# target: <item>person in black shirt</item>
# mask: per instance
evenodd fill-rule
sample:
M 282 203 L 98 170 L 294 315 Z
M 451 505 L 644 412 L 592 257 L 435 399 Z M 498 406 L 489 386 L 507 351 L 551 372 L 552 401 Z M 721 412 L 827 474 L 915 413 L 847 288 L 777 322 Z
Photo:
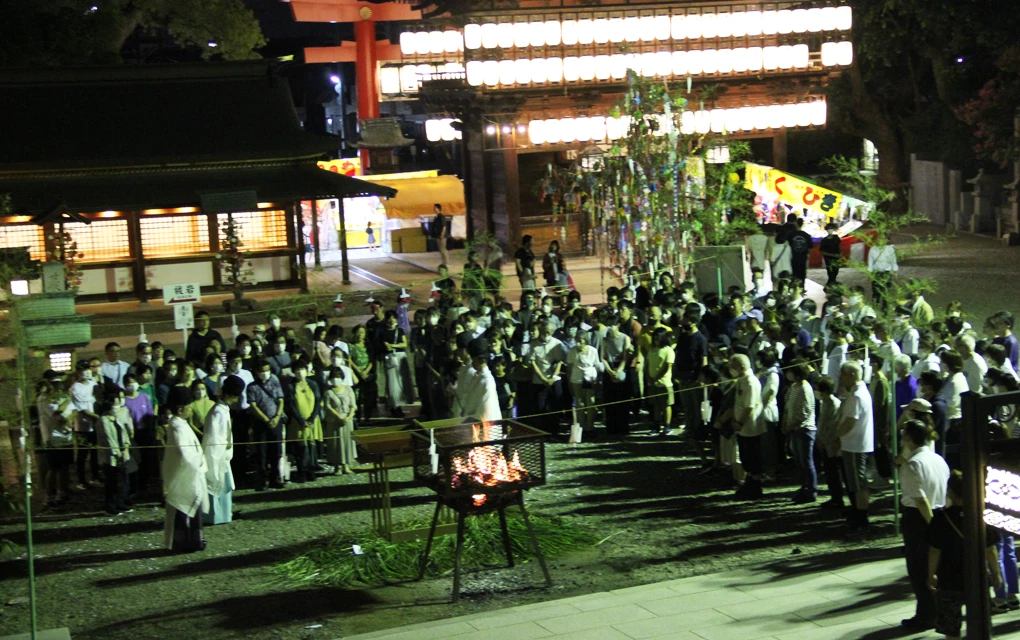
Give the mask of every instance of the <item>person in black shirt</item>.
M 837 283 L 837 279 L 842 262 L 841 245 L 841 241 L 837 233 L 839 226 L 831 222 L 825 225 L 825 229 L 828 235 L 820 241 L 819 245 L 820 251 L 823 257 L 828 278 L 825 286 L 830 286 Z
M 813 247 L 813 240 L 812 236 L 803 230 L 803 218 L 797 218 L 795 224 L 795 229 L 787 236 L 786 241 L 789 244 L 791 252 L 791 259 L 792 275 L 794 279 L 799 280 L 802 284 L 806 280 L 809 255 Z
M 536 289 L 535 284 L 534 267 L 535 257 L 532 248 L 532 235 L 523 235 L 521 246 L 514 254 L 517 275 L 521 286 L 523 290 L 527 290 Z
M 685 433 L 690 444 L 698 451 L 703 463 L 708 460 L 701 442 L 712 432 L 706 432 L 701 412 L 701 403 L 705 392 L 698 386 L 698 379 L 702 370 L 708 363 L 708 339 L 699 329 L 699 315 L 697 311 L 685 312 L 679 323 L 679 330 L 676 336 L 675 359 L 673 368 L 674 386 L 679 394 L 684 417 Z

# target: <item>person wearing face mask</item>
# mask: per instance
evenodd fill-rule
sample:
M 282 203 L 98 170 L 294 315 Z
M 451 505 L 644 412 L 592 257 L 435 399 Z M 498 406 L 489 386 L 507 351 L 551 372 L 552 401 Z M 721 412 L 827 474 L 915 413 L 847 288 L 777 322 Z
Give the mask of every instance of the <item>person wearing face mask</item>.
M 310 376 L 311 362 L 303 358 L 295 362 L 294 370 L 295 374 L 293 383 L 286 389 L 287 397 L 286 412 L 290 419 L 287 431 L 287 440 L 291 442 L 289 448 L 296 463 L 296 472 L 291 478 L 298 483 L 313 481 L 316 464 L 314 450 L 314 443 L 322 438 L 322 428 L 320 420 L 321 392 L 320 388 Z
M 252 339 L 245 334 L 239 334 L 235 341 L 235 349 L 241 353 L 243 362 L 241 367 L 249 370 L 256 357 L 254 350 L 254 345 Z M 202 363 L 207 361 L 207 357 Z
M 137 377 L 141 370 L 146 369 L 154 376 L 156 366 L 153 363 L 153 348 L 147 342 L 141 342 L 136 347 L 136 359 L 128 368 L 127 373 Z
M 403 407 L 411 403 L 409 372 L 406 355 L 407 345 L 407 336 L 397 325 L 396 313 L 390 312 L 386 314 L 385 327 L 380 333 L 379 338 L 380 357 L 386 376 L 386 382 L 387 404 L 393 417 L 403 417 Z
M 851 323 L 854 325 L 860 324 L 865 317 L 876 318 L 878 314 L 864 301 L 864 288 L 858 285 L 853 287 L 849 296 L 849 306 L 846 308 L 845 313 Z
M 282 326 L 281 318 L 279 316 L 276 312 L 269 312 L 266 317 L 267 324 L 269 325 L 266 335 L 267 344 L 271 344 L 275 341 L 275 337 L 281 332 Z
M 207 388 L 201 381 L 197 380 L 190 385 L 194 400 L 192 404 L 192 415 L 190 423 L 197 436 L 201 438 L 203 434 L 203 429 L 208 412 L 215 406 L 215 401 L 209 397 Z
M 42 380 L 36 386 L 37 395 L 36 400 L 39 418 L 42 443 L 45 448 L 46 468 L 44 483 L 46 494 L 46 503 L 48 507 L 58 507 L 67 502 L 70 491 L 69 468 L 74 460 L 74 404 L 64 388 L 64 380 L 53 372 L 50 378 Z
M 163 464 L 163 485 L 166 498 L 166 514 L 164 530 L 164 543 L 167 549 L 176 552 L 202 551 L 206 546 L 202 531 L 201 513 L 209 510 L 206 460 L 200 443 L 189 423 L 192 411 L 193 396 L 187 387 L 175 386 L 168 397 L 168 407 L 171 417 L 168 425 L 166 446 Z
M 895 312 L 892 330 L 892 338 L 898 345 L 902 353 L 911 357 L 912 361 L 918 357 L 920 334 L 918 330 L 911 325 L 909 310 L 904 307 L 898 307 Z
M 235 453 L 232 460 L 232 470 L 235 477 L 241 479 L 246 478 L 249 464 L 248 447 L 246 443 L 256 440 L 252 438 L 253 418 L 246 392 L 244 393 L 238 402 L 231 406 L 231 420 L 235 445 Z M 242 367 L 243 359 L 240 353 L 236 350 L 230 350 L 227 354 L 226 374 L 239 377 L 247 386 L 255 383 L 255 378 L 252 372 Z
M 539 328 L 539 334 L 534 343 L 530 345 L 527 361 L 531 366 L 533 375 L 531 382 L 537 405 L 535 409 L 540 416 L 532 420 L 536 427 L 548 433 L 559 433 L 559 415 L 553 412 L 559 410 L 562 404 L 562 384 L 560 372 L 566 358 L 566 351 L 560 341 L 553 337 L 555 326 L 550 320 Z
M 265 361 L 270 365 L 272 374 L 283 379 L 289 379 L 292 375 L 292 360 L 291 355 L 287 349 L 287 341 L 285 335 L 280 334 L 271 344 L 272 348 L 269 354 L 265 357 Z
M 104 468 L 105 482 L 105 500 L 106 512 L 110 515 L 117 515 L 131 512 L 127 489 L 126 468 L 130 460 L 131 426 L 130 417 L 120 412 L 124 402 L 124 391 L 111 389 L 107 399 L 98 402 L 96 408 L 100 417 L 97 423 L 97 442 L 99 449 L 100 461 Z
M 157 404 L 160 406 L 165 406 L 169 398 L 170 389 L 177 384 L 179 372 L 179 364 L 177 360 L 168 358 L 165 362 L 157 377 L 155 392 L 156 391 Z
M 89 486 L 100 486 L 100 470 L 98 453 L 96 447 L 96 428 L 99 417 L 95 410 L 96 392 L 98 384 L 91 369 L 86 368 L 78 371 L 77 378 L 69 390 L 77 419 L 74 429 L 77 446 L 76 463 L 78 482 L 75 489 L 82 490 Z M 86 463 L 91 459 L 91 484 L 86 477 Z
M 224 377 L 225 368 L 222 362 L 218 356 L 214 354 L 207 355 L 204 368 L 207 375 L 200 380 L 206 387 L 207 395 L 214 399 L 219 397 L 221 384 Z
M 152 448 L 155 442 L 156 414 L 149 395 L 141 391 L 140 384 L 134 375 L 129 374 L 124 378 L 125 386 L 124 406 L 132 422 L 131 439 L 132 450 L 131 455 L 132 466 L 138 467 L 133 471 L 128 469 L 128 482 L 130 493 L 135 494 L 144 493 L 150 481 L 158 475 L 158 460 L 155 449 Z
M 324 437 L 326 444 L 326 459 L 334 475 L 351 473 L 357 462 L 356 453 L 356 445 L 353 438 L 357 408 L 357 401 L 352 387 L 345 383 L 343 373 L 337 366 L 330 370 L 330 384 L 323 399 L 325 411 Z
M 214 525 L 232 522 L 232 493 L 235 488 L 235 483 L 231 469 L 231 464 L 234 453 L 233 440 L 233 429 L 231 421 L 231 407 L 237 405 L 246 388 L 245 381 L 234 375 L 225 379 L 222 385 L 223 391 L 221 397 L 207 413 L 203 425 L 203 434 L 202 447 L 206 463 L 206 482 L 208 490 L 209 509 L 203 514 L 202 520 L 204 525 Z
M 255 380 L 246 386 L 244 398 L 250 408 L 253 436 L 257 446 L 258 462 L 256 491 L 263 491 L 267 488 L 282 488 L 281 470 L 283 430 L 286 418 L 285 410 L 285 393 L 280 381 L 271 371 L 269 363 L 265 361 L 255 362 Z M 232 412 L 231 419 L 235 418 L 236 414 Z M 238 477 L 235 468 L 234 477 Z M 239 454 L 235 451 L 234 459 Z M 232 468 L 237 466 L 232 461 Z
M 755 500 L 763 497 L 762 482 L 764 472 L 762 464 L 762 437 L 766 431 L 765 420 L 763 410 L 761 385 L 751 368 L 747 355 L 737 354 L 730 357 L 729 362 L 730 371 L 734 378 L 734 398 L 733 419 L 740 456 L 740 460 L 746 475 L 744 483 L 734 494 L 735 498 L 745 500 Z
M 566 358 L 569 374 L 569 380 L 577 414 L 577 419 L 586 437 L 593 435 L 596 415 L 595 402 L 595 384 L 602 366 L 598 350 L 590 345 L 590 334 L 586 331 L 579 331 L 576 335 L 576 343 L 568 352 Z
M 560 246 L 558 241 L 554 240 L 550 242 L 547 253 L 543 257 L 543 273 L 547 287 L 554 288 L 566 287 L 568 284 L 568 276 L 564 259 L 560 251 Z

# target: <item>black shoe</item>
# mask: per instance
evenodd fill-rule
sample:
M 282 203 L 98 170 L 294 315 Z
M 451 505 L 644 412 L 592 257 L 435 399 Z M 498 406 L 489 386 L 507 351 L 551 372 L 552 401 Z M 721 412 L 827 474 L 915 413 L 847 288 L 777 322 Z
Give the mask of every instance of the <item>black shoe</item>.
M 272 489 L 283 489 L 284 487 L 283 483 L 279 481 L 276 481 L 269 484 L 269 488 Z
M 915 617 L 901 620 L 901 626 L 912 631 L 924 631 L 934 628 L 934 623 L 922 620 L 915 616 Z
M 838 500 L 832 497 L 829 501 L 824 502 L 819 505 L 821 508 L 830 509 L 845 509 L 845 506 L 842 500 Z

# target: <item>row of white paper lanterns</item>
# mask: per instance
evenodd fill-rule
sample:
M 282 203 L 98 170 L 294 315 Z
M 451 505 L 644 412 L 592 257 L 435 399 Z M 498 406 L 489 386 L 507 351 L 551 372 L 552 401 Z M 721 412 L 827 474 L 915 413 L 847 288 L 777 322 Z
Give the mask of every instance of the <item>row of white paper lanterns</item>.
M 534 21 L 530 22 L 469 24 L 464 27 L 463 36 L 460 31 L 403 32 L 400 36 L 400 47 L 404 55 L 436 55 L 476 49 L 540 47 L 545 46 L 648 42 L 689 39 L 722 38 L 830 31 L 846 31 L 852 28 L 852 12 L 849 6 L 807 9 L 709 13 L 705 14 L 644 16 L 640 17 Z
M 825 125 L 828 108 L 825 100 L 793 104 L 779 104 L 737 108 L 685 111 L 681 117 L 681 134 L 733 133 Z M 613 140 L 626 136 L 630 126 L 630 117 L 612 117 L 595 116 L 587 117 L 531 120 L 527 127 L 528 140 L 534 145 Z M 453 119 L 430 119 L 425 124 L 427 140 L 434 142 L 461 139 L 462 133 L 452 128 Z M 656 135 L 665 135 L 672 127 L 672 120 L 664 115 L 658 115 L 659 127 Z M 499 130 L 494 124 L 487 127 L 487 133 L 493 135 Z M 513 130 L 505 125 L 504 134 Z M 523 125 L 517 128 L 523 134 Z
M 808 69 L 810 58 L 807 44 L 775 47 L 753 47 L 732 49 L 652 52 L 641 54 L 622 54 L 557 58 L 541 58 L 494 61 L 469 61 L 466 65 L 466 79 L 470 86 L 489 86 L 538 83 L 548 83 L 617 79 L 625 78 L 629 68 L 646 77 L 661 76 L 687 76 L 799 69 Z M 823 46 L 822 61 L 825 66 L 850 65 L 853 56 L 852 43 L 828 43 L 831 47 Z

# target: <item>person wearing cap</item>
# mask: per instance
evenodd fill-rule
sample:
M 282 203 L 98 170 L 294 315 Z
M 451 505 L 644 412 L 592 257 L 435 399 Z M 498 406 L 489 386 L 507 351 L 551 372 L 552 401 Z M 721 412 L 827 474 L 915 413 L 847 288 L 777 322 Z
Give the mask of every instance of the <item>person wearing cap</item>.
M 934 429 L 938 436 L 935 442 L 934 449 L 939 455 L 946 456 L 946 440 L 949 427 L 949 414 L 948 405 L 941 392 L 945 380 L 935 371 L 926 371 L 919 376 L 918 387 L 919 397 L 928 401 L 931 411 L 931 417 Z
M 202 443 L 207 467 L 206 478 L 209 495 L 209 508 L 202 518 L 203 524 L 212 525 L 227 523 L 232 521 L 232 491 L 236 488 L 231 468 L 231 462 L 234 453 L 231 408 L 238 403 L 246 388 L 246 382 L 238 376 L 228 376 L 222 384 L 220 397 L 205 417 Z
M 176 552 L 202 551 L 206 545 L 202 532 L 202 521 L 199 513 L 209 511 L 209 498 L 207 480 L 207 462 L 200 442 L 189 424 L 193 399 L 191 391 L 187 387 L 175 386 L 169 392 L 167 404 L 171 417 L 168 425 L 163 463 L 163 484 L 166 506 L 164 533 L 164 543 L 167 549 Z
M 911 419 L 904 422 L 900 429 L 904 461 L 900 466 L 900 479 L 902 490 L 903 536 L 908 576 L 917 602 L 914 617 L 902 620 L 903 627 L 916 631 L 931 629 L 935 624 L 936 608 L 934 596 L 927 584 L 929 550 L 927 537 L 929 525 L 933 519 L 934 511 L 944 508 L 946 503 L 946 487 L 951 472 L 944 459 L 936 454 L 927 446 L 930 436 L 930 426 L 919 420 Z
M 926 446 L 936 453 L 935 443 L 939 440 L 939 435 L 935 427 L 932 403 L 922 398 L 915 398 L 905 405 L 898 407 L 901 414 L 897 421 L 897 428 L 901 429 L 903 425 L 912 420 L 919 421 L 926 425 L 930 431 Z M 901 465 L 906 459 L 905 452 L 901 452 L 894 461 L 896 465 Z
M 477 419 L 483 422 L 494 422 L 502 419 L 502 412 L 500 408 L 495 380 L 488 366 L 489 344 L 485 338 L 474 338 L 468 345 L 467 350 L 471 361 L 464 377 L 458 380 L 457 396 L 460 402 L 462 416 Z
M 258 324 L 253 327 L 252 331 L 253 337 L 252 336 L 253 341 L 260 344 L 264 351 L 268 344 L 267 329 L 266 324 Z

